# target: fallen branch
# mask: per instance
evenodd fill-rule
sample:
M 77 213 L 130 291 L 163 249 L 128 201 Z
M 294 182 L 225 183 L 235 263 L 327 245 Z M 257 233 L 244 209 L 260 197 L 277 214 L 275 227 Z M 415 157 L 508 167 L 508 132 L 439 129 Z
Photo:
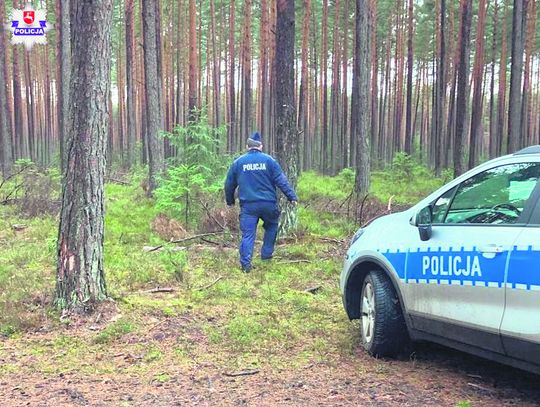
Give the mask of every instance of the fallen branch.
M 493 392 L 496 390 L 492 389 L 473 383 L 466 383 L 470 386 L 474 388 L 488 392 Z
M 160 288 L 162 287 L 156 287 L 156 288 L 149 290 L 143 291 L 146 293 L 172 293 L 176 291 L 177 290 L 171 287 L 166 287 Z
M 342 244 L 346 241 L 345 240 L 341 240 L 332 238 L 325 237 L 321 237 L 320 240 L 322 241 L 334 243 L 338 244 Z
M 205 233 L 181 239 L 175 240 L 171 240 L 170 243 L 176 243 L 174 244 L 184 243 L 189 241 L 198 239 L 206 237 L 220 235 L 224 233 L 220 231 L 221 232 L 213 232 Z
M 310 287 L 304 290 L 304 292 L 308 293 L 315 294 L 320 291 L 320 290 L 322 287 L 323 286 L 320 285 L 316 286 Z
M 131 184 L 128 182 L 127 182 L 113 178 L 109 177 L 105 179 L 107 180 L 106 181 L 126 186 L 130 186 Z
M 226 376 L 231 377 L 235 377 L 252 375 L 256 374 L 260 372 L 260 370 L 256 369 L 249 369 L 238 372 L 228 373 L 227 372 L 223 373 Z
M 220 276 L 211 283 L 205 286 L 193 289 L 196 291 L 202 291 L 210 288 L 224 278 L 221 276 Z
M 222 245 L 218 242 L 213 241 L 205 238 L 201 238 L 201 242 L 202 241 L 209 244 L 217 246 L 221 246 Z
M 304 263 L 312 263 L 312 261 L 304 259 L 299 259 L 297 260 L 281 261 L 276 264 L 287 264 Z

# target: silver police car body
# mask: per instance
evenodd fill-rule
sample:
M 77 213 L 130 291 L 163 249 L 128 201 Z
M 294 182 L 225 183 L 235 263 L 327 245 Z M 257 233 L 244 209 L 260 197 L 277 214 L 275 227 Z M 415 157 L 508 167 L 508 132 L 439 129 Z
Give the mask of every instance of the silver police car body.
M 360 319 L 362 343 L 368 352 L 378 356 L 391 356 L 399 353 L 410 340 L 428 340 L 531 371 L 540 372 L 540 146 L 532 146 L 514 154 L 492 160 L 473 169 L 452 181 L 406 211 L 381 217 L 357 232 L 347 253 L 340 284 L 345 309 L 350 319 Z

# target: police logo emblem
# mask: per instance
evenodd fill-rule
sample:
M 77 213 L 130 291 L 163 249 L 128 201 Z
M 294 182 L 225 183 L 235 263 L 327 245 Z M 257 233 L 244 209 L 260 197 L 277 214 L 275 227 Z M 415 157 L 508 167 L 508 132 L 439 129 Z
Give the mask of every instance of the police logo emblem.
M 30 50 L 34 44 L 46 44 L 46 33 L 51 28 L 46 19 L 46 10 L 39 9 L 35 11 L 29 3 L 24 10 L 16 9 L 13 10 L 12 21 L 8 28 L 12 33 L 11 43 L 15 45 L 17 44 L 21 44 L 25 45 L 26 49 Z

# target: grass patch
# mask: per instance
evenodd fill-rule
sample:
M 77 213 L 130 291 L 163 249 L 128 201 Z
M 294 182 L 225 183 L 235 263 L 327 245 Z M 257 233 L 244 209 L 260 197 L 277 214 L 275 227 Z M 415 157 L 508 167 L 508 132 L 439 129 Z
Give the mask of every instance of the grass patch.
M 110 343 L 119 339 L 123 336 L 132 332 L 135 330 L 135 326 L 132 323 L 122 319 L 119 320 L 108 325 L 105 329 L 95 336 L 94 341 L 97 344 L 105 344 Z

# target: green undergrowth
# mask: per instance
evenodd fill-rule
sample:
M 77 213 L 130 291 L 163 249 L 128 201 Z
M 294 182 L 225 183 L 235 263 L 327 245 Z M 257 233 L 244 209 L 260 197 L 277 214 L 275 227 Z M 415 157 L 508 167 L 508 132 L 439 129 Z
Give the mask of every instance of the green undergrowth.
M 349 170 L 336 177 L 322 177 L 312 173 L 303 173 L 298 188 L 301 204 L 299 211 L 300 231 L 297 238 L 279 242 L 273 261 L 267 263 L 255 258 L 253 271 L 249 274 L 241 273 L 238 266 L 238 251 L 234 248 L 219 248 L 212 245 L 194 246 L 178 251 L 155 233 L 152 223 L 160 213 L 152 199 L 147 198 L 135 177 L 130 185 L 107 184 L 106 188 L 105 265 L 109 294 L 115 300 L 116 316 L 106 315 L 79 326 L 76 321 L 61 320 L 50 304 L 54 288 L 57 221 L 53 216 L 22 220 L 9 206 L 0 206 L 0 335 L 20 356 L 18 368 L 53 374 L 74 370 L 87 373 L 150 372 L 157 382 L 166 382 L 172 366 L 192 366 L 199 363 L 215 363 L 232 369 L 264 366 L 293 367 L 332 359 L 329 355 L 352 355 L 358 336 L 347 320 L 342 308 L 338 285 L 344 247 L 338 247 L 337 240 L 348 240 L 356 227 L 354 223 L 316 203 L 331 200 L 344 201 L 350 192 L 354 176 Z M 372 187 L 382 198 L 391 188 L 383 185 L 388 179 L 375 174 Z M 18 369 L 6 363 L 0 370 L 0 376 Z M 26 224 L 24 231 L 14 231 L 10 226 L 17 223 Z M 143 247 L 164 245 L 163 250 L 148 252 Z M 172 293 L 151 292 L 158 287 L 172 288 Z M 414 190 L 436 188 L 434 181 Z M 49 334 L 26 335 L 39 329 Z M 0 341 L 0 360 L 5 352 Z M 260 240 L 256 246 L 256 257 L 260 248 Z

